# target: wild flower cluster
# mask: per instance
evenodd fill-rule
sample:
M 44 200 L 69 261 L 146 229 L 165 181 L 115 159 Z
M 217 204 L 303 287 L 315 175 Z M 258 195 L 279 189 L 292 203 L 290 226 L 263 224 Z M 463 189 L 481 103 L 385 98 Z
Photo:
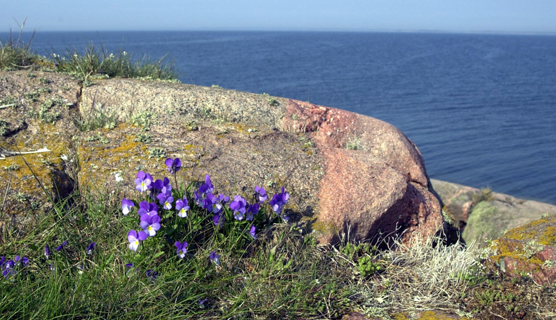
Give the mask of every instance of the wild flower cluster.
M 133 262 L 126 264 L 128 276 L 139 271 L 139 266 L 148 265 L 145 269 L 158 265 L 158 258 L 173 251 L 178 260 L 185 259 L 187 255 L 206 255 L 210 262 L 219 267 L 221 263 L 219 251 L 229 254 L 240 252 L 257 239 L 257 233 L 276 222 L 289 221 L 283 210 L 290 196 L 283 188 L 268 201 L 269 197 L 264 187 L 256 186 L 249 201 L 238 194 L 231 198 L 223 194 L 217 194 L 209 175 L 205 175 L 205 181 L 193 190 L 193 183 L 181 189 L 174 187 L 179 185 L 177 175 L 183 165 L 179 158 L 165 160 L 166 168 L 175 182 L 172 186 L 168 177 L 155 180 L 149 173 L 138 171 L 135 181 L 138 200 L 122 199 L 121 209 L 124 216 L 123 223 L 129 228 L 127 233 L 128 247 L 132 252 L 128 258 Z M 94 265 L 93 255 L 97 242 L 91 242 L 84 251 L 69 247 L 67 239 L 52 250 L 47 243 L 44 248 L 44 257 L 32 261 L 27 257 L 18 255 L 9 260 L 3 255 L 0 260 L 0 270 L 4 278 L 14 280 L 14 275 L 28 275 L 31 263 L 33 270 L 40 269 L 55 273 L 60 267 L 64 270 L 73 269 L 80 273 Z M 151 268 L 144 273 L 149 280 L 154 281 L 159 273 Z M 137 216 L 132 214 L 136 209 Z M 79 252 L 83 254 L 78 258 Z
M 176 173 L 181 169 L 182 163 L 180 159 L 167 158 L 165 162 L 168 171 L 173 177 L 175 183 L 173 187 L 168 176 L 157 180 L 143 170 L 137 173 L 135 181 L 136 189 L 139 193 L 139 201 L 123 198 L 121 206 L 122 213 L 127 216 L 137 208 L 137 214 L 135 222 L 136 227 L 127 232 L 128 247 L 140 257 L 139 253 L 142 243 L 150 245 L 147 254 L 167 251 L 172 244 L 178 258 L 185 259 L 191 241 L 195 241 L 195 250 L 201 246 L 210 247 L 227 242 L 233 243 L 237 250 L 257 238 L 257 231 L 280 219 L 287 222 L 288 218 L 282 211 L 290 196 L 282 187 L 282 192 L 274 195 L 267 205 L 265 204 L 268 198 L 266 191 L 263 187 L 255 186 L 251 203 L 238 194 L 232 198 L 223 194 L 217 194 L 208 174 L 203 183 L 190 194 L 193 184 L 183 190 L 174 187 L 178 185 Z M 220 257 L 215 250 L 210 253 L 209 258 L 215 265 L 220 265 Z M 266 206 L 271 209 L 267 215 Z M 225 245 L 227 250 L 233 249 Z M 135 264 L 129 264 L 130 269 Z M 212 233 L 206 231 L 212 229 Z

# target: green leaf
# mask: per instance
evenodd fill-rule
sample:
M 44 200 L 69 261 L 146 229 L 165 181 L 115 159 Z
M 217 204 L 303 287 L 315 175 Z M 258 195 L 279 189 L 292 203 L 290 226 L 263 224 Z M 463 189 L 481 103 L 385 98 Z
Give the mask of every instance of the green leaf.
M 165 252 L 162 251 L 157 253 L 152 257 L 153 260 L 163 255 Z

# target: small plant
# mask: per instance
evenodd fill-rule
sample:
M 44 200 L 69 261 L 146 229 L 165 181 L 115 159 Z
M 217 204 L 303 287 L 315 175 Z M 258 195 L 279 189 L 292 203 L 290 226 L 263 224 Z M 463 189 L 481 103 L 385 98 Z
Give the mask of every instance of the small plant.
M 0 101 L 0 106 L 5 107 L 17 107 L 18 102 L 17 98 L 9 96 L 1 100 Z
M 267 101 L 270 106 L 278 106 L 279 104 L 279 102 L 268 94 L 269 93 L 263 93 L 262 96 L 266 98 Z
M 28 74 L 27 72 L 27 77 L 33 79 L 31 78 L 36 78 L 36 74 L 35 74 L 31 72 L 29 72 Z
M 46 87 L 41 87 L 43 88 L 39 88 L 38 92 L 41 93 L 51 93 L 52 91 L 51 89 Z
M 105 137 L 102 135 L 103 134 L 99 132 L 95 135 L 86 137 L 85 140 L 86 141 L 90 142 L 94 141 L 98 141 L 104 144 L 110 143 L 109 142 L 109 140 Z
M 80 131 L 90 131 L 103 128 L 106 129 L 114 129 L 117 125 L 117 115 L 114 113 L 109 113 L 95 108 L 80 120 L 76 120 L 74 121 Z
M 480 192 L 471 194 L 471 199 L 474 205 L 475 205 L 483 201 L 488 202 L 492 201 L 494 198 L 493 191 L 489 188 L 481 188 Z
M 152 142 L 152 137 L 150 134 L 146 133 L 140 132 L 134 140 L 135 141 L 137 142 L 150 143 Z
M 360 150 L 362 149 L 362 145 L 360 139 L 357 137 L 353 137 L 355 138 L 350 138 L 346 144 L 346 149 L 351 150 Z
M 54 124 L 58 119 L 61 113 L 57 112 L 53 112 L 52 113 L 51 108 L 55 105 L 53 100 L 47 100 L 42 103 L 40 108 L 39 111 L 38 116 L 42 121 L 47 123 Z
M 155 147 L 148 150 L 149 156 L 149 158 L 162 158 L 165 156 L 165 152 L 163 148 Z
M 366 256 L 359 258 L 357 262 L 357 268 L 360 273 L 362 277 L 368 277 L 384 269 L 382 267 L 381 265 L 374 262 L 370 257 Z
M 41 77 L 40 79 L 39 77 L 39 82 L 42 84 L 50 84 L 52 81 L 46 78 Z
M 148 111 L 144 111 L 139 113 L 132 115 L 131 119 L 131 123 L 142 128 L 145 131 L 149 131 L 152 124 L 152 120 L 154 119 L 154 114 Z
M 198 130 L 198 126 L 196 122 L 197 121 L 189 121 L 186 123 L 186 127 L 188 131 L 194 131 Z
M 19 192 L 14 195 L 16 196 L 14 196 L 17 201 L 21 203 L 25 203 L 29 201 L 29 200 L 28 196 L 22 193 Z
M 10 131 L 8 127 L 9 127 L 10 123 L 3 120 L 0 120 L 0 136 L 4 136 L 8 134 Z
M 14 171 L 19 169 L 20 168 L 19 165 L 14 164 L 9 166 L 5 166 L 4 165 L 3 170 L 8 171 Z
M 39 96 L 40 96 L 39 92 L 35 92 L 37 91 L 33 92 L 29 92 L 24 94 L 24 97 L 32 102 L 34 102 L 38 101 Z

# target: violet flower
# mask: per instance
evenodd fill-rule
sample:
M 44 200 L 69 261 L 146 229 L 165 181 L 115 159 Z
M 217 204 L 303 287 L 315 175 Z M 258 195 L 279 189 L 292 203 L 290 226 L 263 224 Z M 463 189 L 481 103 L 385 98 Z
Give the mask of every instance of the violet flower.
M 252 205 L 249 205 L 246 214 L 246 220 L 251 221 L 253 220 L 255 215 L 259 212 L 259 203 L 256 203 Z
M 205 184 L 201 185 L 199 188 L 199 193 L 206 194 L 210 194 L 214 191 L 214 187 L 212 183 L 211 182 L 210 177 L 211 176 L 207 175 L 205 177 Z
M 93 242 L 87 247 L 86 252 L 87 254 L 91 255 L 96 245 L 96 244 L 97 243 Z
M 246 206 L 247 204 L 245 199 L 238 195 L 237 194 L 234 198 L 234 202 L 233 200 L 229 205 L 230 209 L 234 210 L 234 218 L 237 220 L 243 220 L 243 217 L 246 211 Z
M 219 194 L 218 199 L 219 200 L 221 204 L 225 204 L 229 202 L 230 200 L 230 198 L 229 197 L 224 195 L 225 194 Z
M 165 192 L 168 192 L 172 190 L 172 186 L 168 183 L 170 183 L 170 180 L 166 177 L 165 176 L 164 180 L 157 179 L 154 183 L 154 189 Z
M 214 252 L 213 250 L 210 254 L 209 259 L 218 266 L 220 266 L 220 260 L 219 262 L 220 255 L 216 254 L 215 250 Z
M 123 198 L 122 202 L 122 206 L 121 206 L 123 214 L 126 215 L 130 212 L 132 207 L 134 207 L 134 205 L 133 201 Z
M 213 215 L 213 222 L 215 226 L 222 226 L 224 222 L 224 219 L 220 213 Z
M 135 180 L 136 185 L 136 189 L 142 192 L 152 189 L 153 185 L 153 177 L 148 174 L 142 171 L 137 172 L 137 177 Z
M 161 219 L 158 215 L 151 216 L 147 215 L 142 215 L 141 218 L 140 225 L 150 238 L 156 235 L 156 231 L 158 231 L 161 227 L 160 223 L 159 223 Z
M 222 208 L 222 205 L 218 197 L 213 195 L 214 194 L 207 194 L 206 197 L 207 198 L 203 200 L 203 208 L 204 208 L 210 212 L 215 213 L 215 214 L 220 212 Z
M 160 193 L 157 197 L 159 201 L 159 202 L 163 207 L 164 209 L 169 210 L 172 208 L 172 203 L 174 200 L 170 193 Z
M 276 194 L 275 194 L 270 202 L 272 209 L 276 214 L 280 214 L 284 205 L 287 204 L 288 198 L 289 200 L 289 195 L 288 193 L 284 191 L 284 187 L 282 187 L 282 193 Z
M 13 274 L 15 274 L 15 269 L 14 271 L 15 262 L 12 260 L 10 260 L 6 262 L 4 266 L 4 270 L 2 271 L 2 275 L 5 277 L 7 277 Z
M 44 250 L 44 254 L 48 260 L 51 257 L 52 253 L 48 245 L 46 245 Z
M 146 201 L 142 201 L 139 205 L 139 209 L 138 212 L 139 216 L 143 216 L 145 214 L 152 216 L 157 215 L 158 207 L 156 204 L 157 203 L 151 203 Z
M 181 243 L 178 241 L 176 241 L 174 245 L 176 246 L 177 250 L 177 255 L 182 259 L 184 258 L 187 251 L 187 249 L 188 243 L 184 241 L 185 242 Z
M 176 202 L 176 209 L 178 212 L 178 216 L 182 218 L 188 217 L 187 216 L 187 212 L 190 208 L 188 204 L 188 202 L 187 198 L 183 198 L 185 199 L 178 199 Z
M 265 189 L 263 187 L 255 186 L 255 194 L 254 194 L 256 199 L 262 203 L 263 202 L 267 200 L 267 197 Z
M 256 232 L 256 227 L 253 225 L 251 225 L 250 232 L 249 232 L 252 238 L 255 240 L 257 239 Z
M 174 159 L 168 158 L 165 162 L 167 169 L 171 174 L 175 174 L 176 173 L 181 169 L 182 163 L 180 159 L 178 158 Z
M 140 243 L 140 241 L 142 241 L 148 238 L 148 235 L 143 231 L 136 232 L 135 230 L 130 230 L 128 233 L 129 248 L 134 251 L 136 252 Z
M 157 276 L 158 276 L 158 272 L 150 269 L 149 268 L 146 272 L 146 276 L 152 281 L 156 280 Z
M 68 241 L 65 241 L 54 250 L 58 251 L 62 250 L 67 244 Z

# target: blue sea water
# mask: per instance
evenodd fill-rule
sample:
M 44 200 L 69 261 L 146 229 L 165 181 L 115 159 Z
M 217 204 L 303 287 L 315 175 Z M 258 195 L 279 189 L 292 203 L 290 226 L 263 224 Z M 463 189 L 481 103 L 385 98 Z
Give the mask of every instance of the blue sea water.
M 215 84 L 225 88 L 297 99 L 356 112 L 384 120 L 398 127 L 418 146 L 424 157 L 429 177 L 476 187 L 490 187 L 495 191 L 556 204 L 556 36 L 389 33 L 248 32 L 38 32 L 33 40 L 32 49 L 39 54 L 61 53 L 68 49 L 81 48 L 92 42 L 111 51 L 125 50 L 140 58 L 146 55 L 156 60 L 165 55 L 173 62 L 182 82 L 208 86 Z M 7 34 L 0 33 L 0 39 L 6 39 Z

